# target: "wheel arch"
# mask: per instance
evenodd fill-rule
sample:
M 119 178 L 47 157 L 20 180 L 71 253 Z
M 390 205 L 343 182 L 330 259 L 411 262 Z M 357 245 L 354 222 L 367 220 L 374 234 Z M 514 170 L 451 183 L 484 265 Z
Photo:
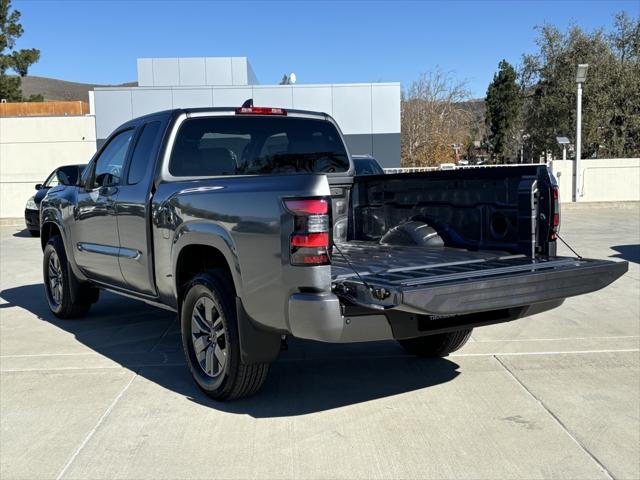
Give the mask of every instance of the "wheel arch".
M 241 298 L 243 289 L 242 288 L 240 268 L 234 242 L 228 232 L 217 224 L 189 224 L 178 230 L 174 241 L 172 266 L 175 292 L 179 304 L 182 294 L 182 287 L 196 274 L 206 270 L 215 269 L 222 269 L 228 276 L 236 295 Z

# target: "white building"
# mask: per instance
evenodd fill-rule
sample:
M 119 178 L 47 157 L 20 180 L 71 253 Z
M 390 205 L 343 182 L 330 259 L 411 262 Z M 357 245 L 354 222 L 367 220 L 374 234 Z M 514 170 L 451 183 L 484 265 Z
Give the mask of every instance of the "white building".
M 133 118 L 153 112 L 176 108 L 199 107 L 238 107 L 248 99 L 253 99 L 254 105 L 318 111 L 331 115 L 338 123 L 344 134 L 351 154 L 371 154 L 385 167 L 400 166 L 400 83 L 260 85 L 247 57 L 196 57 L 192 58 L 138 58 L 138 87 L 112 87 L 96 88 L 93 94 L 93 103 L 96 120 L 96 135 L 99 146 L 117 126 Z

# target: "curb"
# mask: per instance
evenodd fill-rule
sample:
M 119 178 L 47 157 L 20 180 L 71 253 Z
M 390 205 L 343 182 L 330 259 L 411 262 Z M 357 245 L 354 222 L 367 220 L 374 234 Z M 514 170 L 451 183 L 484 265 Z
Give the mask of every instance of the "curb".
M 604 201 L 602 202 L 571 202 L 561 203 L 561 208 L 568 210 L 588 208 L 589 209 L 595 208 L 600 209 L 604 208 L 627 209 L 636 209 L 640 208 L 640 201 L 610 201 L 608 202 Z
M 26 228 L 24 218 L 20 217 L 9 217 L 7 218 L 0 218 L 0 226 L 22 226 Z

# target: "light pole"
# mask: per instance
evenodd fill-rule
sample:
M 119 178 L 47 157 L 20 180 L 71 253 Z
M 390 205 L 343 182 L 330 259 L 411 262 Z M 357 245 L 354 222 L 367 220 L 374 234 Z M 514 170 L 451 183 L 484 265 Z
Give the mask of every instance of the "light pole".
M 582 114 L 582 85 L 586 80 L 588 64 L 578 64 L 576 75 L 577 91 L 577 100 L 576 131 L 576 150 L 574 172 L 575 185 L 574 186 L 574 201 L 579 201 L 582 194 L 582 175 L 580 169 L 582 138 L 581 126 Z

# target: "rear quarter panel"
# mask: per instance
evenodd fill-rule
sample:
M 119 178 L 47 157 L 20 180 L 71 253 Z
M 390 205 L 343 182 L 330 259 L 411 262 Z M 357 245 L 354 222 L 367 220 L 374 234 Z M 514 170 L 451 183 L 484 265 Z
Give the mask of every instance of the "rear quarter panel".
M 153 199 L 152 215 L 156 264 L 156 279 L 160 296 L 164 302 L 175 306 L 177 297 L 176 268 L 181 250 L 190 245 L 207 245 L 216 248 L 224 255 L 231 270 L 237 295 L 241 298 L 246 311 L 257 323 L 279 330 L 288 330 L 287 309 L 289 296 L 302 288 L 330 292 L 331 275 L 330 266 L 292 267 L 289 263 L 289 238 L 293 228 L 293 217 L 284 208 L 282 200 L 288 197 L 329 196 L 330 192 L 326 175 L 303 175 L 224 177 L 213 179 L 160 183 Z

